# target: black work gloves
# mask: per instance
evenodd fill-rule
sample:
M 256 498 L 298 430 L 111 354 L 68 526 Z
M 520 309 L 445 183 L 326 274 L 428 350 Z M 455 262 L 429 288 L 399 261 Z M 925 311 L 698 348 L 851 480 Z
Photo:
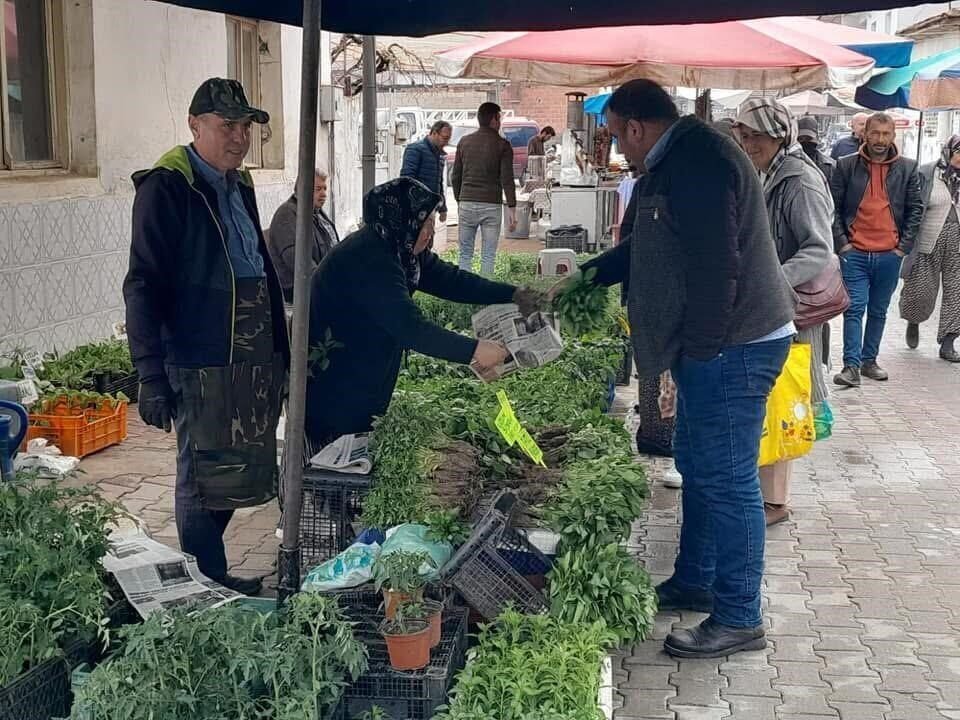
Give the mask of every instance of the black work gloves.
M 139 393 L 138 406 L 139 414 L 145 423 L 169 433 L 172 428 L 172 422 L 176 417 L 176 409 L 173 391 L 168 381 L 164 378 L 159 378 L 141 383 Z

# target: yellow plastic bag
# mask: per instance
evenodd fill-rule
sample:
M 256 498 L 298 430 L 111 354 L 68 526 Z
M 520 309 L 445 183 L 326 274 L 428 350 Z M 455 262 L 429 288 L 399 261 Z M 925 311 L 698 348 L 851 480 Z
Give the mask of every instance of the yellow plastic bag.
M 816 435 L 811 399 L 811 348 L 809 344 L 795 343 L 791 347 L 786 363 L 768 399 L 766 413 L 760 446 L 759 465 L 764 466 L 801 457 L 812 449 Z

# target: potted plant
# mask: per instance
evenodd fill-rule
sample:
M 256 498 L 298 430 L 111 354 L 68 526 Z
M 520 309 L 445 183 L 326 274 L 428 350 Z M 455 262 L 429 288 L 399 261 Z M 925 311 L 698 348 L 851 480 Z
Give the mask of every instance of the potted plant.
M 431 640 L 431 629 L 429 620 L 421 619 L 425 612 L 421 604 L 407 601 L 398 604 L 394 609 L 394 617 L 383 621 L 380 626 L 381 632 L 386 641 L 390 663 L 394 670 L 403 671 L 418 670 L 426 667 L 430 660 Z
M 441 602 L 433 600 L 425 599 L 421 603 L 407 603 L 407 614 L 412 619 L 418 619 L 427 621 L 430 626 L 430 647 L 434 648 L 441 642 L 442 618 L 443 606 Z
M 436 564 L 427 552 L 396 551 L 380 556 L 374 566 L 374 580 L 376 589 L 383 592 L 386 619 L 392 620 L 399 602 L 422 602 L 423 592 L 427 579 L 420 573 L 424 564 L 435 569 Z

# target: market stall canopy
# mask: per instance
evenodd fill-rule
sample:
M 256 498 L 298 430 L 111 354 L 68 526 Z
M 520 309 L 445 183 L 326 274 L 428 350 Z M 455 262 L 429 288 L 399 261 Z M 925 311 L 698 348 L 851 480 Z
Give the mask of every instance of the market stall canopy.
M 419 36 L 454 31 L 554 30 L 581 27 L 633 25 L 637 24 L 702 23 L 771 16 L 836 14 L 916 5 L 915 0 L 715 0 L 614 0 L 599 5 L 595 0 L 524 0 L 486 0 L 482 2 L 437 2 L 433 0 L 328 0 L 322 3 L 322 27 L 329 31 L 359 34 Z M 171 4 L 296 25 L 302 25 L 302 0 L 165 0 Z
M 730 110 L 735 110 L 748 99 L 752 91 L 731 90 L 723 89 L 714 89 L 711 93 L 711 102 L 719 107 Z M 600 116 L 599 123 L 605 124 L 604 116 L 606 105 L 613 93 L 602 93 L 585 98 L 584 109 L 586 113 Z M 677 96 L 689 100 L 695 100 L 697 96 L 697 91 L 690 88 L 676 88 Z
M 960 47 L 940 54 L 918 60 L 905 67 L 888 71 L 874 77 L 856 92 L 856 101 L 863 106 L 876 110 L 884 110 L 897 107 L 923 110 L 960 109 Z
M 826 41 L 795 26 L 795 17 L 711 24 L 593 28 L 548 32 L 494 33 L 479 40 L 436 54 L 437 71 L 449 77 L 495 78 L 574 87 L 594 87 L 619 84 L 638 77 L 654 80 L 664 85 L 707 88 L 720 87 L 760 90 L 818 88 L 860 84 L 868 79 L 875 64 L 873 59 Z
M 780 99 L 780 103 L 788 108 L 796 115 L 806 115 L 829 116 L 844 115 L 847 111 L 838 101 L 831 105 L 831 97 L 823 93 L 807 90 Z

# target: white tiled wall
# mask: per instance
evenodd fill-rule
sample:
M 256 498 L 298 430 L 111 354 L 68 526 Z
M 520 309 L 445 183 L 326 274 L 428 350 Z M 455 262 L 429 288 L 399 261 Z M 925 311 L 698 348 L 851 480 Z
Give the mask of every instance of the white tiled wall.
M 0 205 L 0 352 L 18 346 L 35 348 L 41 351 L 66 350 L 83 343 L 109 337 L 114 323 L 124 317 L 122 285 L 128 262 L 133 194 L 120 194 L 16 204 Z M 267 227 L 275 209 L 290 195 L 290 184 L 272 184 L 257 188 L 262 221 Z

